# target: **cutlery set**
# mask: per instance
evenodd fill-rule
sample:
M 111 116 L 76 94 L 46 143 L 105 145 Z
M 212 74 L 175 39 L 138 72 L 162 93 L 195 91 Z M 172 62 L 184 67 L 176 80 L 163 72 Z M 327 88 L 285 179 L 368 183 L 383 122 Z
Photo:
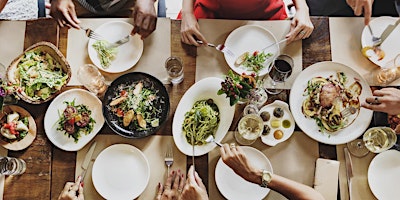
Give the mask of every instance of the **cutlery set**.
M 87 37 L 88 37 L 95 40 L 105 40 L 104 37 L 97 33 L 91 29 L 90 28 L 86 28 L 80 27 L 81 29 L 85 31 Z M 108 49 L 113 48 L 115 48 L 123 44 L 127 43 L 130 39 L 130 34 L 128 34 L 128 35 L 120 39 L 115 42 L 109 44 Z

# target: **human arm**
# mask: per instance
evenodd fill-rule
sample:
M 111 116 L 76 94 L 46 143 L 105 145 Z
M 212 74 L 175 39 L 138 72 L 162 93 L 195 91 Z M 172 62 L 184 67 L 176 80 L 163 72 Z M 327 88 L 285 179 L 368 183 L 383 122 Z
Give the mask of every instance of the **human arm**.
M 80 29 L 80 26 L 78 25 L 80 22 L 76 15 L 75 6 L 72 0 L 51 0 L 50 15 L 56 20 L 60 27 L 64 27 L 65 26 L 69 28 L 74 27 L 72 28 Z
M 361 16 L 359 15 L 364 14 L 364 21 L 365 25 L 368 25 L 370 21 L 372 13 L 372 7 L 374 0 L 346 0 L 347 4 L 353 9 L 354 13 L 357 16 Z
M 187 176 L 187 178 L 186 183 L 182 192 L 181 199 L 184 200 L 188 199 L 193 200 L 208 200 L 208 195 L 206 189 L 206 188 L 198 174 L 194 169 L 193 164 L 189 169 Z
M 233 171 L 246 180 L 253 183 L 261 185 L 262 181 L 262 169 L 258 169 L 253 166 L 247 158 L 244 152 L 241 147 L 231 146 L 231 148 L 228 144 L 224 144 L 220 149 L 221 157 L 225 164 L 227 164 Z M 267 187 L 281 194 L 287 198 L 296 200 L 307 199 L 316 199 L 314 200 L 324 199 L 321 194 L 312 188 L 308 186 L 294 181 L 272 173 L 272 178 L 270 182 Z
M 0 13 L 2 11 L 7 3 L 8 0 L 0 0 Z
M 179 198 L 185 183 L 185 179 L 184 174 L 182 174 L 179 169 L 176 173 L 176 171 L 172 171 L 169 175 L 164 186 L 160 183 L 158 185 L 158 190 L 156 198 L 156 200 L 174 200 L 179 199 Z
M 137 33 L 140 35 L 143 40 L 147 37 L 156 29 L 157 17 L 154 5 L 155 1 L 156 0 L 136 0 L 135 6 L 133 12 L 132 11 L 132 16 L 134 20 L 134 28 L 131 33 L 133 35 Z
M 80 184 L 81 178 L 82 177 L 77 177 L 79 178 L 75 181 L 77 182 L 67 182 L 64 187 L 64 188 L 61 192 L 58 198 L 58 200 L 84 200 L 83 189 L 83 187 L 81 183 Z
M 291 23 L 290 32 L 285 36 L 288 40 L 288 42 L 291 42 L 296 40 L 305 39 L 309 37 L 313 31 L 314 27 L 310 19 L 309 10 L 309 9 L 305 0 L 293 0 L 294 5 L 296 9 L 296 13 Z
M 197 41 L 198 40 L 202 41 L 204 45 L 208 43 L 205 38 L 201 33 L 200 31 L 200 27 L 194 14 L 194 4 L 195 0 L 183 0 L 182 5 L 182 12 L 181 10 L 182 15 L 181 28 L 181 39 L 184 43 L 193 45 L 197 46 L 201 46 L 200 45 Z
M 376 111 L 385 112 L 389 114 L 390 115 L 395 115 L 400 114 L 400 91 L 399 89 L 388 87 L 390 88 L 384 88 L 379 90 L 375 90 L 372 97 L 367 97 L 365 102 L 361 102 L 362 107 Z M 374 102 L 377 97 L 378 102 Z

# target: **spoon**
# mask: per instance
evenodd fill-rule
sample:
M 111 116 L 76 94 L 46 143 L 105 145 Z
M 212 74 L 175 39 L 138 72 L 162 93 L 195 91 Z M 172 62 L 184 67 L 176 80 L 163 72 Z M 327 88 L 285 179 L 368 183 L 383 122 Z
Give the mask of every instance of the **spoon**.
M 222 144 L 216 141 L 215 140 L 213 136 L 214 135 L 212 135 L 208 136 L 205 140 L 208 144 L 209 143 L 213 142 L 220 147 L 222 147 Z

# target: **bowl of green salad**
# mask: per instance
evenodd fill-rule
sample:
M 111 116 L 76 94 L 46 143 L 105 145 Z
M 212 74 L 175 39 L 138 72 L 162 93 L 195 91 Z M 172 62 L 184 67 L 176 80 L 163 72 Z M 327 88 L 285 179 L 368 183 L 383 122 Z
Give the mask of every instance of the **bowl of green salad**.
M 13 85 L 16 95 L 26 102 L 33 104 L 40 104 L 48 101 L 54 98 L 68 83 L 71 77 L 71 70 L 69 65 L 62 53 L 58 49 L 58 48 L 51 43 L 47 42 L 39 42 L 29 47 L 11 63 L 7 70 L 7 79 L 9 84 Z

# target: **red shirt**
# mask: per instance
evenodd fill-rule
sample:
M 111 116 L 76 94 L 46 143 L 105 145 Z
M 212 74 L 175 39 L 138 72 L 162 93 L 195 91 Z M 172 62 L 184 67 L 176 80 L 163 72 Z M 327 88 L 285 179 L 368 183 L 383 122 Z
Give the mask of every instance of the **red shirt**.
M 272 20 L 279 20 L 286 19 L 287 15 L 285 9 L 284 2 L 281 0 L 196 0 L 194 6 L 194 14 L 197 19 L 202 18 L 232 19 L 259 20 L 263 20 L 267 19 Z M 181 14 L 180 12 L 177 19 L 181 19 Z

